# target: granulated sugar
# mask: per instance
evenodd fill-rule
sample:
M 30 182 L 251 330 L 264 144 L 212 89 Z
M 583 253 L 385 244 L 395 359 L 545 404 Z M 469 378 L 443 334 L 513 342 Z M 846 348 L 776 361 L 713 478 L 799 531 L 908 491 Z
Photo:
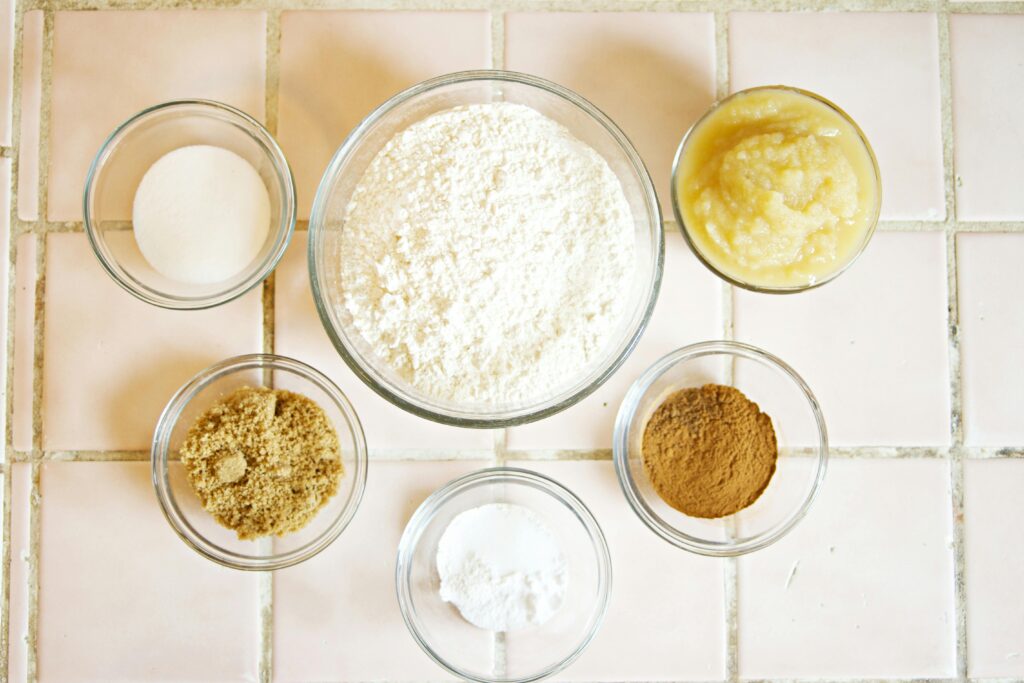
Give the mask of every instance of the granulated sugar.
M 602 355 L 617 326 L 632 283 L 634 264 L 634 226 L 623 188 L 603 157 L 560 125 L 525 105 L 495 103 L 463 106 L 438 113 L 416 123 L 391 139 L 367 168 L 348 205 L 340 247 L 344 304 L 365 341 L 394 371 L 424 393 L 438 399 L 488 405 L 532 402 L 559 390 Z

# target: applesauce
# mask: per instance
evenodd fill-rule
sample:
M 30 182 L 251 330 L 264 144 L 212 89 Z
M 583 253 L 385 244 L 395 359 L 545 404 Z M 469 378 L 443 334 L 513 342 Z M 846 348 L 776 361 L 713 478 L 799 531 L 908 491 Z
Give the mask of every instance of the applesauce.
M 835 276 L 859 254 L 877 223 L 881 192 L 875 158 L 860 129 L 837 107 L 810 93 L 785 87 L 766 87 L 737 92 L 708 112 L 688 134 L 678 154 L 672 190 L 675 207 L 691 245 L 711 268 L 738 284 L 757 289 L 784 291 L 802 289 L 820 284 Z

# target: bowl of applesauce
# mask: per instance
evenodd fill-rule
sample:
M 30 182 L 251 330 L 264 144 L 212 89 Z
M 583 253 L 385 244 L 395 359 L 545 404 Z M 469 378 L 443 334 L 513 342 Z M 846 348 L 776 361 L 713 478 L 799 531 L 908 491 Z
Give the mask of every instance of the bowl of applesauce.
M 715 104 L 686 134 L 675 155 L 671 188 L 672 206 L 684 236 L 702 263 L 728 282 L 750 290 L 773 293 L 790 293 L 817 287 L 835 278 L 854 262 L 869 242 L 877 224 L 882 199 L 878 162 L 864 133 L 840 107 L 815 93 L 787 86 L 763 86 L 740 91 Z

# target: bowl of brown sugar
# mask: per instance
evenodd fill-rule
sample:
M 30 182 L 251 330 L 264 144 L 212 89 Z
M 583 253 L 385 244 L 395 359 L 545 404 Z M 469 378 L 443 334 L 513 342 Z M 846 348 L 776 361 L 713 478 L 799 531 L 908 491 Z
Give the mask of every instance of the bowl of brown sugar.
M 179 389 L 161 414 L 155 431 L 151 454 L 152 476 L 160 506 L 175 532 L 195 551 L 218 564 L 242 570 L 274 570 L 297 564 L 319 553 L 340 535 L 356 513 L 366 483 L 367 459 L 365 440 L 357 415 L 343 393 L 323 374 L 298 360 L 269 354 L 254 354 L 227 359 L 204 370 Z
M 774 355 L 751 345 L 727 341 L 712 341 L 686 346 L 659 359 L 636 380 L 624 399 L 616 419 L 613 440 L 614 461 L 619 482 L 632 509 L 653 532 L 675 546 L 707 556 L 735 556 L 766 547 L 786 534 L 807 512 L 819 490 L 827 468 L 828 444 L 824 418 L 814 394 L 795 370 Z

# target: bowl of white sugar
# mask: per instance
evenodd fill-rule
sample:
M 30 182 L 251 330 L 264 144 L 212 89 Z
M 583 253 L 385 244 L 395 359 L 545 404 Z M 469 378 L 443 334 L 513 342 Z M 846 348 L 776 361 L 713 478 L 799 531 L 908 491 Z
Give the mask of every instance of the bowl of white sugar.
M 650 318 L 660 285 L 664 256 L 660 208 L 650 177 L 634 147 L 618 127 L 596 107 L 569 90 L 534 76 L 504 71 L 472 71 L 438 77 L 400 93 L 371 113 L 349 136 L 333 157 L 318 188 L 310 219 L 308 249 L 311 283 L 316 307 L 332 343 L 357 376 L 381 396 L 409 412 L 441 423 L 484 428 L 523 424 L 555 413 L 582 399 L 609 378 L 631 352 Z
M 213 307 L 238 297 L 263 281 L 275 268 L 293 233 L 296 214 L 295 190 L 292 175 L 283 153 L 269 132 L 254 118 L 226 104 L 204 100 L 185 100 L 164 103 L 144 110 L 118 126 L 101 147 L 88 171 L 83 204 L 84 223 L 89 240 L 102 266 L 121 287 L 147 303 L 171 309 L 197 309 Z
M 558 673 L 578 658 L 597 634 L 607 609 L 611 586 L 611 557 L 600 526 L 584 503 L 563 485 L 534 471 L 501 467 L 478 471 L 455 480 L 432 494 L 413 514 L 400 541 L 396 566 L 396 586 L 400 609 L 413 638 L 430 658 L 457 678 L 484 683 L 534 681 Z

